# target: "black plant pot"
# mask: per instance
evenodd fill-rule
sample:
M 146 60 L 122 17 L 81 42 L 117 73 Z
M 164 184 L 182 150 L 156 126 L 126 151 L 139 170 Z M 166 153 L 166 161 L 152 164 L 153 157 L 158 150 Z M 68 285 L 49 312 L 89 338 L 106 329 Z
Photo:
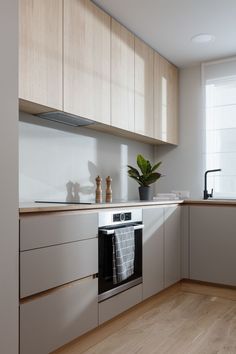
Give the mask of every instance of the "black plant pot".
M 148 186 L 140 186 L 139 188 L 139 192 L 140 200 L 151 200 L 151 188 Z

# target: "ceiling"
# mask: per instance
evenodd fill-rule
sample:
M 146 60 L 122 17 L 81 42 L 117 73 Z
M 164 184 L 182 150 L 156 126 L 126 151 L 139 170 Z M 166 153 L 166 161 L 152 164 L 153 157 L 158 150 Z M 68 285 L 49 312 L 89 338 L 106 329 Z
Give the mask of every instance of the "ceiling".
M 222 58 L 236 55 L 236 0 L 94 0 L 98 5 L 119 21 L 170 61 L 179 67 L 187 67 L 203 61 Z M 191 37 L 200 33 L 209 33 L 215 36 L 215 41 L 207 44 L 199 44 L 191 42 Z

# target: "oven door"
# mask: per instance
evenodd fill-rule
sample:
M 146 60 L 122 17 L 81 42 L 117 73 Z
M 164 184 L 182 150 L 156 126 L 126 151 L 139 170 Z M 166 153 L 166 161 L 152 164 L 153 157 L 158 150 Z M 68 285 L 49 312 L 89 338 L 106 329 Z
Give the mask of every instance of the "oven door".
M 117 284 L 113 284 L 113 258 L 112 237 L 115 228 L 129 226 L 131 225 L 125 225 L 107 228 L 104 227 L 99 229 L 99 271 L 98 278 L 99 290 L 98 301 L 100 302 L 125 290 L 138 284 L 142 283 L 142 234 L 143 224 L 134 224 L 135 247 L 134 264 L 134 273 L 128 278 L 121 282 Z

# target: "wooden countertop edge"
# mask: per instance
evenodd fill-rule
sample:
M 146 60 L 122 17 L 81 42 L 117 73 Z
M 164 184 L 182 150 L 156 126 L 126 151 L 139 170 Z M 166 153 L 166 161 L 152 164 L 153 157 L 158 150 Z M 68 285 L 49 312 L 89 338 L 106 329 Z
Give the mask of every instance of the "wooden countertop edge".
M 185 205 L 196 205 L 213 206 L 236 206 L 236 200 L 184 200 L 183 203 Z
M 198 206 L 202 205 L 207 206 L 223 206 L 236 207 L 236 200 L 174 200 L 170 201 L 166 200 L 166 201 L 139 202 L 129 202 L 109 204 L 104 204 L 72 205 L 54 205 L 48 206 L 36 204 L 31 206 L 23 206 L 19 208 L 19 214 L 43 213 L 52 212 L 73 211 L 88 211 L 106 209 L 138 207 L 165 205 L 181 204 L 186 205 L 194 205 Z
M 149 206 L 162 205 L 166 205 L 181 204 L 185 201 L 181 200 L 175 200 L 173 201 L 163 201 L 141 202 L 134 202 L 106 204 L 102 204 L 74 205 L 58 205 L 44 206 L 46 205 L 39 206 L 39 205 L 35 203 L 35 206 L 27 206 L 25 207 L 23 206 L 19 208 L 19 214 L 39 213 L 69 211 L 83 211 L 88 210 L 88 211 L 100 209 L 108 209 L 121 208 L 140 207 Z

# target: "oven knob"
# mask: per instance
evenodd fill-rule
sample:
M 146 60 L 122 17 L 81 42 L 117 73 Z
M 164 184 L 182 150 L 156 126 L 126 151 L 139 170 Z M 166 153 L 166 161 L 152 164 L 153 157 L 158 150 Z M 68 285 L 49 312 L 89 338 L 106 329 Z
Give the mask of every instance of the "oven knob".
M 125 221 L 125 213 L 120 213 L 120 221 Z

